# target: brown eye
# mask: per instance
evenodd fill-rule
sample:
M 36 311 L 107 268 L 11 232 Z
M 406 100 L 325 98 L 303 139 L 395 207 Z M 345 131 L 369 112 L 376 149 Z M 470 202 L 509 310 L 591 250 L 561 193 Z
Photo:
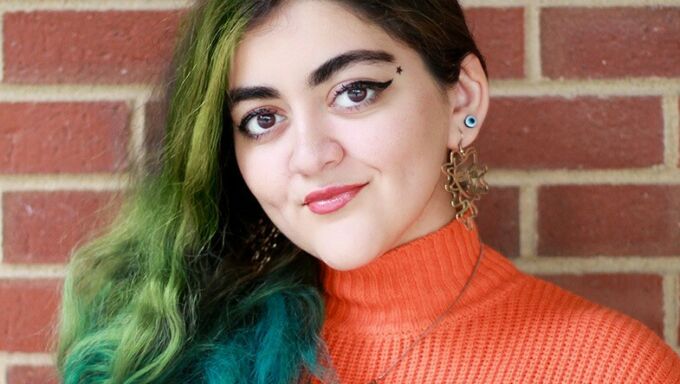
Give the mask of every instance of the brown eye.
M 265 129 L 270 128 L 276 123 L 276 119 L 274 115 L 275 114 L 264 114 L 262 115 L 258 115 L 257 118 L 257 123 L 259 127 Z
M 348 91 L 348 98 L 353 102 L 360 102 L 364 100 L 367 94 L 367 92 L 365 88 L 362 88 L 358 89 L 352 89 Z
M 253 138 L 257 138 L 274 130 L 277 124 L 285 120 L 285 116 L 278 114 L 274 109 L 268 108 L 259 108 L 248 113 L 242 120 L 237 129 L 249 137 Z

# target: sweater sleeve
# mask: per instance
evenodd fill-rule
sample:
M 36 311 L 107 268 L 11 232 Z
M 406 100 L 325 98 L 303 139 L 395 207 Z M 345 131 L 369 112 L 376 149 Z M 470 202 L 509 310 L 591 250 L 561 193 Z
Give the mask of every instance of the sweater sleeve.
M 655 332 L 639 320 L 612 308 L 601 305 L 559 287 L 552 283 L 539 280 L 534 281 L 526 291 L 540 292 L 540 299 L 531 301 L 538 304 L 525 310 L 539 319 L 530 322 L 536 324 L 543 341 L 539 345 L 557 353 L 550 357 L 555 360 L 549 364 L 567 370 L 550 376 L 552 380 L 583 383 L 680 384 L 680 356 Z
M 608 343 L 610 356 L 606 361 L 614 365 L 613 370 L 618 378 L 616 382 L 655 384 L 680 384 L 680 356 L 653 331 L 638 320 L 614 310 L 605 311 L 605 316 L 610 318 L 604 322 L 608 329 L 606 337 L 615 342 Z
M 680 384 L 680 358 L 677 353 L 656 334 L 641 323 L 638 322 L 637 327 L 639 330 L 639 341 L 631 346 L 628 356 L 630 372 L 632 382 L 636 382 L 654 384 Z

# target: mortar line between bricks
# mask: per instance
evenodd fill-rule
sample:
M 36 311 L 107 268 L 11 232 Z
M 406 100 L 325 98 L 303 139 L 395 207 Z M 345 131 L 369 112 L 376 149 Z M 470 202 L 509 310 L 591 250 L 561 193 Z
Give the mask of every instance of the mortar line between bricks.
M 0 102 L 8 102 L 28 101 L 32 102 L 69 101 L 117 101 L 126 100 L 138 97 L 145 98 L 149 97 L 152 91 L 152 86 L 135 84 L 129 85 L 26 85 L 0 84 Z
M 66 274 L 66 264 L 52 265 L 19 265 L 5 264 L 0 266 L 0 279 L 30 279 L 35 278 L 39 279 L 52 278 L 64 278 Z
M 678 6 L 677 0 L 538 0 L 541 6 L 560 7 L 587 7 L 592 8 L 615 7 L 624 6 L 633 7 L 664 6 Z
M 608 273 L 616 274 L 620 273 L 633 274 L 656 274 L 669 273 L 680 274 L 680 255 L 665 256 L 655 255 L 645 256 L 641 255 L 629 256 L 559 256 L 543 255 L 539 257 L 510 259 L 516 267 L 529 274 L 575 274 Z
M 7 366 L 5 361 L 3 357 L 1 355 L 0 358 L 0 384 L 7 384 Z
M 464 0 L 460 3 L 469 8 L 482 7 L 506 7 L 525 6 L 529 4 L 536 4 L 542 7 L 578 7 L 599 8 L 624 6 L 635 7 L 660 6 L 677 6 L 677 0 Z
M 525 68 L 525 74 L 528 80 L 533 82 L 537 82 L 541 80 L 542 75 L 540 49 L 540 8 L 534 4 L 530 4 L 525 7 L 524 14 L 524 19 Z
M 0 82 L 4 82 L 4 12 L 0 11 Z
M 473 8 L 496 7 L 523 7 L 529 4 L 530 0 L 458 0 L 460 5 L 464 8 Z
M 126 187 L 126 181 L 129 176 L 126 172 L 117 174 L 94 174 L 72 175 L 63 174 L 47 175 L 4 175 L 0 176 L 0 188 L 3 192 L 30 191 L 36 190 L 40 191 L 73 190 L 96 191 L 118 190 Z
M 135 11 L 139 10 L 144 11 L 157 11 L 183 9 L 192 5 L 193 1 L 187 0 L 82 0 L 3 0 L 0 9 L 7 11 L 40 11 L 44 10 L 49 11 L 107 11 L 112 10 Z
M 0 189 L 0 265 L 1 267 L 4 260 L 4 231 L 3 227 L 4 215 L 4 190 Z
M 677 169 L 680 161 L 680 122 L 679 99 L 677 94 L 664 96 L 662 100 L 662 107 L 664 122 L 664 159 L 667 167 Z
M 495 170 L 489 171 L 487 178 L 491 186 L 534 186 L 557 185 L 680 185 L 680 172 L 660 166 L 663 169 L 622 169 L 600 170 L 562 170 L 564 169 L 527 171 L 517 170 Z
M 525 258 L 536 255 L 537 245 L 537 239 L 536 235 L 537 231 L 537 188 L 534 186 L 522 186 L 519 190 L 519 219 L 520 253 L 520 257 Z
M 543 78 L 539 81 L 532 82 L 520 79 L 491 80 L 491 96 L 557 96 L 566 97 L 589 96 L 658 96 L 676 92 L 680 85 L 680 79 L 676 78 L 642 77 L 636 78 L 599 79 L 589 80 L 570 79 L 566 80 L 555 80 Z
M 135 98 L 132 102 L 132 115 L 130 127 L 131 133 L 131 140 L 128 152 L 131 160 L 133 160 L 136 167 L 140 167 L 143 166 L 143 160 L 145 156 L 144 140 L 146 132 L 145 127 L 145 101 L 138 98 Z
M 662 274 L 662 288 L 663 306 L 664 336 L 665 341 L 677 351 L 678 347 L 678 305 L 677 301 L 678 293 L 678 274 Z
M 8 366 L 13 365 L 43 366 L 49 365 L 53 365 L 55 362 L 55 358 L 56 356 L 52 353 L 43 353 L 37 352 L 33 353 L 29 352 L 4 352 L 0 354 L 0 359 L 4 359 L 4 360 Z

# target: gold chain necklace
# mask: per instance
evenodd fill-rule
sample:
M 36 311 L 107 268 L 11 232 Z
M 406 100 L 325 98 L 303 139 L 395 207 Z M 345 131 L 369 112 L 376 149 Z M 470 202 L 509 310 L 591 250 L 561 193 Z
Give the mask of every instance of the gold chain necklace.
M 407 356 L 418 343 L 441 323 L 446 316 L 455 306 L 462 296 L 476 272 L 480 264 L 483 254 L 483 246 L 480 241 L 480 252 L 473 270 L 460 292 L 455 299 L 443 313 L 431 324 L 420 335 L 380 376 L 371 380 L 368 384 L 378 384 L 383 381 L 389 372 L 393 369 L 401 362 L 403 358 Z

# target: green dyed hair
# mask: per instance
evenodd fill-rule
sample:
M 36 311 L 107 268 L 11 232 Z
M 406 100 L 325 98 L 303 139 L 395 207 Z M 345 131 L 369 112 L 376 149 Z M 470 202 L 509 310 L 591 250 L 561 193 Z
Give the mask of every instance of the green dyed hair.
M 295 383 L 314 377 L 328 383 L 337 379 L 329 361 L 327 347 L 319 335 L 325 314 L 319 275 L 319 261 L 283 237 L 266 267 L 259 271 L 250 260 L 258 245 L 252 239 L 266 215 L 246 186 L 238 170 L 233 149 L 233 125 L 228 112 L 228 75 L 234 52 L 243 34 L 266 20 L 286 0 L 200 0 L 182 21 L 170 79 L 166 82 L 163 141 L 152 163 L 133 168 L 127 190 L 120 192 L 121 204 L 116 217 L 102 235 L 73 251 L 64 284 L 59 326 L 55 344 L 58 371 L 64 384 L 135 383 Z M 483 59 L 467 29 L 461 8 L 455 0 L 341 0 L 336 1 L 361 18 L 380 26 L 394 38 L 404 42 L 420 54 L 434 78 L 441 86 L 457 82 L 462 59 L 471 52 L 479 57 L 486 72 Z

